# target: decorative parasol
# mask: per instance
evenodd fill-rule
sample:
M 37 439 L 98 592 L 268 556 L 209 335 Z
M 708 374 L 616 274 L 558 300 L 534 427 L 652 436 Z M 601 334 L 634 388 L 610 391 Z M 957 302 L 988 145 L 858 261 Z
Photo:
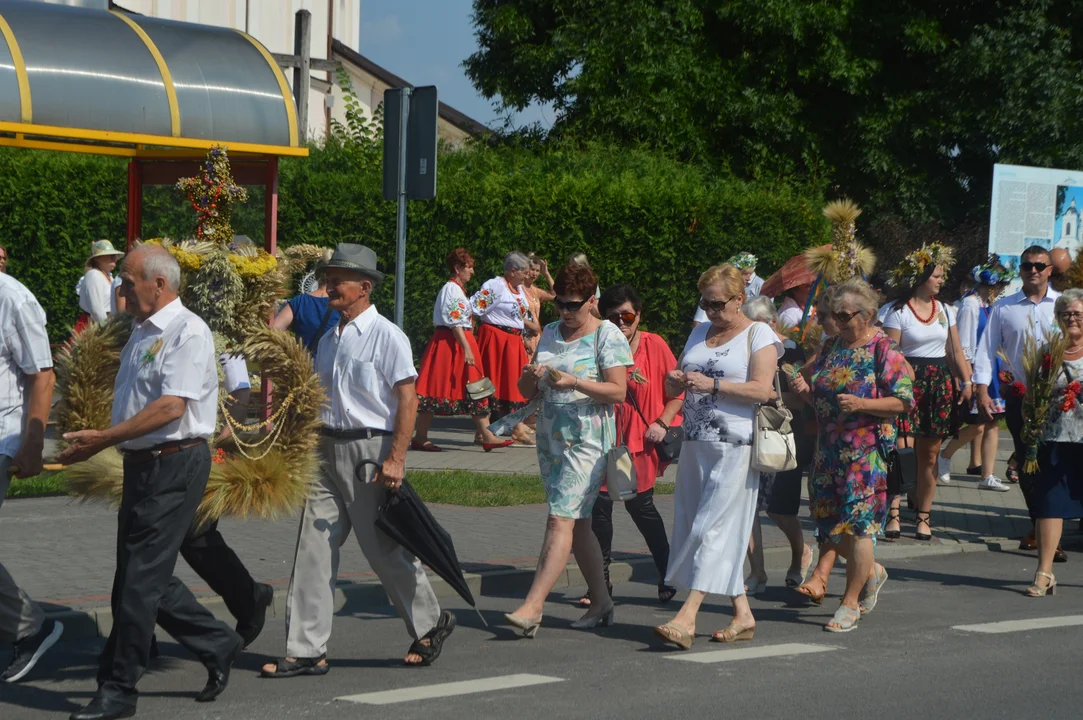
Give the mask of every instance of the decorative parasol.
M 761 289 L 761 294 L 770 297 L 777 297 L 789 290 L 806 284 L 811 285 L 817 281 L 817 273 L 809 264 L 806 254 L 802 253 L 791 258 L 777 271 L 766 280 Z M 814 249 L 821 252 L 831 250 L 831 244 Z

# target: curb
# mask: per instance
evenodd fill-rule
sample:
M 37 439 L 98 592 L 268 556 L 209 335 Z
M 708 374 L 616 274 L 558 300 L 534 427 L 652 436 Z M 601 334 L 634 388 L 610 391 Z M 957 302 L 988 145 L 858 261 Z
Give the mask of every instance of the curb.
M 977 542 L 964 542 L 947 533 L 939 537 L 940 543 L 924 545 L 877 543 L 877 559 L 896 560 L 973 552 L 1002 551 L 1008 541 L 1004 538 L 991 538 Z M 487 596 L 525 596 L 533 579 L 535 567 L 524 567 L 465 574 L 466 582 L 477 600 Z M 64 640 L 91 640 L 108 636 L 112 628 L 112 610 L 107 606 L 82 610 L 71 609 L 46 611 L 47 618 L 62 621 L 65 627 Z M 380 581 L 374 580 L 357 582 L 342 581 L 336 586 L 334 609 L 336 613 L 384 609 L 391 605 Z M 657 583 L 657 572 L 650 557 L 612 562 L 610 569 L 611 581 L 616 585 L 630 582 Z M 585 581 L 575 561 L 569 563 L 557 579 L 554 590 L 585 586 Z M 789 547 L 774 547 L 763 550 L 767 569 L 783 571 L 788 567 L 790 552 Z M 232 626 L 235 622 L 219 596 L 198 598 L 215 616 Z M 437 597 L 442 600 L 457 598 L 457 593 L 442 579 L 430 574 L 430 581 Z M 272 605 L 274 616 L 284 616 L 287 590 L 277 590 Z

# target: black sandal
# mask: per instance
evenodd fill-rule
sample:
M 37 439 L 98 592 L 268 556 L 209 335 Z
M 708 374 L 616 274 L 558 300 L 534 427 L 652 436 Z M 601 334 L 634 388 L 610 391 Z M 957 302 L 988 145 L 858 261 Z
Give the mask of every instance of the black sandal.
M 916 523 L 918 528 L 923 523 L 927 525 L 931 531 L 931 512 L 917 511 Z M 915 539 L 921 541 L 931 541 L 932 537 L 931 533 L 922 533 L 915 530 Z M 921 517 L 923 514 L 925 517 Z
M 661 583 L 658 587 L 658 599 L 660 603 L 665 604 L 669 602 L 674 598 L 678 591 L 675 587 Z
M 268 678 L 286 678 L 304 675 L 318 676 L 328 674 L 330 667 L 326 662 L 326 653 L 316 658 L 298 658 L 294 660 L 283 658 L 275 661 L 276 670 L 271 673 L 261 669 L 261 677 Z M 320 665 L 321 661 L 325 664 Z
M 413 642 L 409 649 L 408 654 L 416 654 L 423 659 L 418 663 L 405 663 L 410 667 L 426 667 L 431 665 L 441 654 L 443 642 L 447 639 L 456 627 L 456 619 L 452 611 L 444 610 L 436 626 L 420 639 Z M 429 645 L 423 644 L 420 640 L 429 640 Z
M 884 536 L 886 540 L 898 540 L 901 536 L 901 530 L 884 530 Z M 891 522 L 893 520 L 897 521 L 901 523 L 901 517 L 898 509 L 890 510 L 887 518 L 887 522 Z

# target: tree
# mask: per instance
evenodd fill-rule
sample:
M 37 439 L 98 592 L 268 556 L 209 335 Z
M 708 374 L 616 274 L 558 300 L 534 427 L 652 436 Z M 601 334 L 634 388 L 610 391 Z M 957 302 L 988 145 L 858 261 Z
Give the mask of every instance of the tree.
M 553 104 L 560 118 L 552 132 L 663 146 L 687 159 L 731 171 L 748 179 L 790 177 L 831 193 L 852 195 L 874 212 L 951 223 L 979 217 L 988 207 L 993 162 L 1083 168 L 1083 4 L 1071 0 L 588 0 L 474 0 L 474 18 L 480 50 L 465 61 L 466 71 L 481 93 L 517 111 L 535 101 Z

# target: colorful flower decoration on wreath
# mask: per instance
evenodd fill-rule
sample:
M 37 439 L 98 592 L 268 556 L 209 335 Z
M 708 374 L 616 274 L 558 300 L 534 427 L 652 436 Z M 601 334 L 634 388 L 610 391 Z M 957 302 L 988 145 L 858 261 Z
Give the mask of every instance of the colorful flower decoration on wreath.
M 729 259 L 727 263 L 740 270 L 754 270 L 757 266 L 758 258 L 750 252 L 740 252 Z
M 971 272 L 971 277 L 975 283 L 981 285 L 992 286 L 1009 283 L 1018 277 L 1017 273 L 1005 267 L 997 254 L 991 254 L 984 265 L 975 266 Z
M 892 286 L 898 288 L 911 288 L 924 273 L 930 265 L 943 267 L 945 272 L 951 268 L 955 261 L 953 249 L 940 243 L 935 242 L 926 244 L 906 256 L 903 260 L 890 274 L 889 281 Z

